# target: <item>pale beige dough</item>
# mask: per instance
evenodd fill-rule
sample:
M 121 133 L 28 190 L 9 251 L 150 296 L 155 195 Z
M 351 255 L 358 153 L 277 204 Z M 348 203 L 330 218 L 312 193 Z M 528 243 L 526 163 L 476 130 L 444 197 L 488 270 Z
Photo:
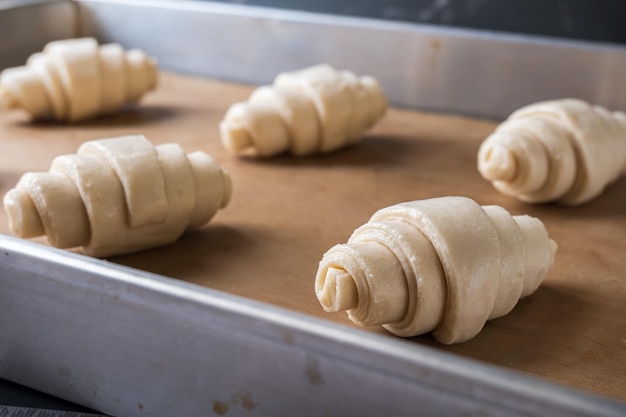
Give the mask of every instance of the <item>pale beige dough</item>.
M 220 124 L 220 135 L 224 147 L 235 154 L 251 154 L 261 157 L 267 157 L 287 151 L 298 156 L 321 152 L 331 152 L 360 140 L 364 132 L 383 116 L 387 108 L 387 101 L 377 81 L 369 76 L 357 76 L 349 71 L 338 71 L 328 65 L 318 65 L 297 71 L 281 73 L 275 78 L 273 85 L 258 87 L 247 101 L 233 104 L 228 110 Z
M 102 140 L 86 142 L 80 146 L 77 153 L 81 155 L 90 155 L 107 163 L 114 171 L 122 186 L 129 215 L 129 224 L 134 227 L 163 222 L 167 216 L 168 208 L 168 201 L 165 191 L 164 180 L 157 150 L 143 135 L 135 135 L 122 140 Z
M 5 194 L 3 201 L 12 232 L 24 239 L 46 235 L 51 245 L 61 248 L 82 247 L 84 252 L 92 256 L 103 257 L 139 251 L 175 242 L 185 230 L 202 226 L 230 201 L 232 185 L 228 172 L 206 153 L 198 151 L 187 155 L 178 143 L 153 146 L 144 136 L 134 135 L 85 142 L 75 154 L 58 156 L 53 160 L 49 172 L 25 173 L 16 186 Z
M 589 201 L 601 194 L 605 187 L 617 179 L 626 170 L 626 115 L 621 112 L 612 112 L 576 99 L 564 99 L 537 103 L 522 108 L 513 113 L 481 144 L 478 154 L 478 170 L 484 178 L 492 182 L 495 188 L 522 201 L 533 203 L 549 202 L 553 201 L 569 205 L 578 205 Z
M 108 114 L 113 113 L 126 102 L 127 92 L 126 68 L 127 62 L 125 52 L 120 44 L 107 44 L 101 46 L 98 51 L 99 57 L 98 56 L 102 80 L 102 92 L 100 114 Z M 149 70 L 143 73 L 152 73 Z
M 466 197 L 442 197 L 399 204 L 378 210 L 364 226 L 357 228 L 346 244 L 336 245 L 324 254 L 316 276 L 315 289 L 317 297 L 324 309 L 330 312 L 347 311 L 350 319 L 363 326 L 381 325 L 393 334 L 408 337 L 431 332 L 438 341 L 448 344 L 466 341 L 477 335 L 487 321 L 507 314 L 521 298 L 534 292 L 544 278 L 553 262 L 557 244 L 550 239 L 541 221 L 527 216 L 512 216 L 499 206 L 481 206 Z
M 137 102 L 147 92 L 155 88 L 157 83 L 158 74 L 157 63 L 140 50 L 125 51 L 117 44 L 98 45 L 94 38 L 78 38 L 50 42 L 44 47 L 43 51 L 30 56 L 25 66 L 5 69 L 0 75 L 0 109 L 22 108 L 35 119 L 55 119 L 61 121 L 76 122 L 115 112 L 125 104 Z

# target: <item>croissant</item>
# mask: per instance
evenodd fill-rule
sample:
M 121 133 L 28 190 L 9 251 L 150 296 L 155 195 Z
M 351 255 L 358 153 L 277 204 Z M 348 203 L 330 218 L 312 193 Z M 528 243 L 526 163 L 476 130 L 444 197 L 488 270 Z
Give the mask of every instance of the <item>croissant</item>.
M 137 102 L 146 92 L 155 88 L 157 81 L 157 64 L 142 51 L 137 49 L 125 51 L 120 45 L 115 43 L 99 46 L 94 38 L 80 38 L 49 42 L 42 51 L 29 57 L 25 66 L 5 69 L 0 75 L 0 109 L 22 108 L 35 119 L 55 119 L 59 121 L 76 122 L 116 112 L 123 105 Z
M 377 81 L 371 76 L 357 76 L 349 71 L 338 71 L 327 65 L 319 65 L 297 71 L 282 73 L 277 76 L 272 86 L 263 86 L 256 89 L 247 101 L 233 104 L 228 110 L 220 124 L 220 133 L 223 146 L 234 154 L 252 153 L 259 157 L 268 157 L 287 151 L 297 156 L 309 155 L 318 152 L 330 152 L 359 141 L 363 133 L 385 114 L 387 106 L 387 101 Z
M 626 114 L 622 112 L 611 112 L 601 106 L 594 106 L 577 99 L 563 99 L 536 103 L 517 110 L 505 121 L 481 144 L 478 154 L 478 169 L 481 175 L 490 182 L 501 192 L 525 202 L 536 203 L 556 201 L 566 205 L 579 205 L 589 201 L 601 194 L 607 185 L 615 181 L 626 168 Z
M 378 210 L 367 223 L 356 229 L 346 244 L 336 245 L 325 253 L 319 265 L 315 283 L 316 297 L 327 312 L 346 311 L 353 322 L 365 326 L 381 325 L 396 336 L 409 337 L 431 332 L 438 342 L 449 344 L 466 341 L 477 335 L 488 320 L 503 316 L 512 310 L 519 299 L 535 292 L 552 265 L 557 246 L 549 237 L 542 221 L 529 216 L 512 216 L 500 206 L 481 206 L 466 197 L 442 197 L 399 204 Z
M 220 208 L 224 208 L 230 200 L 232 186 L 229 174 L 204 152 L 185 153 L 180 145 L 171 143 L 154 146 L 143 136 L 137 135 L 84 142 L 75 154 L 58 156 L 54 159 L 48 172 L 25 173 L 15 187 L 6 193 L 3 200 L 11 231 L 23 239 L 45 235 L 52 246 L 66 248 L 82 246 L 85 253 L 97 257 L 102 257 L 130 253 L 171 243 L 178 239 L 185 230 L 201 226 L 209 221 Z

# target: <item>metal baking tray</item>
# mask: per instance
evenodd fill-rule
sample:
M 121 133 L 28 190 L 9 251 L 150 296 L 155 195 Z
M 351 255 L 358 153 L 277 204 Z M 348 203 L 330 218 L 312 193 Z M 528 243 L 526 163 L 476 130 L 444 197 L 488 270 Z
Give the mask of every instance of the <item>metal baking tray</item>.
M 0 234 L 0 376 L 114 416 L 287 415 L 362 415 L 617 416 L 626 414 L 626 403 L 553 384 L 541 379 L 394 338 L 385 337 L 219 291 Z M 618 71 L 626 66 L 626 49 L 614 46 L 421 26 L 410 24 L 192 1 L 5 1 L 0 3 L 0 68 L 18 64 L 50 40 L 87 35 L 144 49 L 158 59 L 163 69 L 211 78 L 254 84 L 268 83 L 277 72 L 324 61 L 378 77 L 393 105 L 499 119 L 527 102 L 570 94 L 616 109 L 626 109 L 625 88 Z M 372 40 L 365 49 L 353 40 L 365 36 Z M 595 82 L 583 83 L 576 77 L 581 75 Z M 461 82 L 471 73 L 474 83 Z

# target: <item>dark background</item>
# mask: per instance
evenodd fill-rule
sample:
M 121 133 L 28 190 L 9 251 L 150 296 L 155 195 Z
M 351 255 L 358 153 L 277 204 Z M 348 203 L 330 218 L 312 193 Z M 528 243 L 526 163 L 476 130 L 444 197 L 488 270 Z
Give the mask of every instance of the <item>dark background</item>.
M 624 44 L 626 40 L 626 0 L 621 0 L 216 0 L 219 2 L 272 7 L 340 15 L 345 15 L 466 28 L 481 29 L 521 34 L 529 34 L 571 39 L 595 41 Z

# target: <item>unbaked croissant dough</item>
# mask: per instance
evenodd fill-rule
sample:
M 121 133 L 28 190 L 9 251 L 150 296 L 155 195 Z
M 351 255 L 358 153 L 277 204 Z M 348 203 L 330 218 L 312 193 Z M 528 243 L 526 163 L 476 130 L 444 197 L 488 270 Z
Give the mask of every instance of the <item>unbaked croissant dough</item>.
M 84 142 L 75 154 L 58 156 L 53 160 L 49 172 L 25 173 L 16 186 L 3 197 L 11 231 L 24 239 L 46 235 L 51 245 L 61 248 L 82 247 L 86 254 L 102 257 L 134 252 L 167 244 L 177 240 L 185 230 L 201 226 L 210 220 L 220 208 L 224 208 L 230 200 L 232 186 L 229 174 L 210 156 L 200 150 L 186 155 L 181 146 L 172 143 L 153 146 L 144 136 L 136 135 Z
M 622 112 L 611 112 L 599 106 L 593 106 L 576 98 L 536 103 L 517 110 L 484 141 L 478 152 L 478 170 L 484 178 L 492 182 L 495 188 L 522 201 L 533 203 L 556 201 L 568 205 L 580 205 L 598 196 L 606 186 L 616 180 L 626 168 L 626 115 Z
M 377 81 L 371 76 L 357 76 L 349 71 L 338 71 L 327 65 L 319 65 L 297 71 L 282 73 L 277 76 L 272 86 L 262 86 L 254 91 L 248 101 L 232 104 L 220 125 L 221 140 L 225 148 L 236 154 L 252 151 L 256 156 L 267 157 L 287 151 L 299 156 L 320 152 L 330 152 L 360 140 L 363 133 L 385 114 L 387 106 L 387 101 Z
M 442 197 L 399 204 L 378 210 L 367 223 L 355 230 L 347 243 L 334 246 L 322 257 L 316 277 L 315 289 L 318 300 L 325 310 L 331 312 L 346 311 L 353 322 L 366 326 L 381 325 L 393 334 L 408 337 L 431 332 L 440 343 L 448 344 L 466 341 L 480 332 L 486 321 L 507 314 L 519 300 L 535 291 L 552 265 L 557 246 L 549 237 L 541 220 L 527 216 L 512 216 L 500 206 L 480 206 L 471 199 L 463 197 Z
M 157 64 L 142 51 L 137 49 L 125 51 L 120 45 L 115 43 L 99 46 L 94 38 L 79 38 L 49 42 L 42 51 L 29 57 L 25 66 L 5 69 L 0 75 L 0 109 L 22 108 L 35 119 L 52 119 L 74 122 L 116 112 L 123 105 L 137 102 L 146 92 L 155 88 L 157 81 Z

